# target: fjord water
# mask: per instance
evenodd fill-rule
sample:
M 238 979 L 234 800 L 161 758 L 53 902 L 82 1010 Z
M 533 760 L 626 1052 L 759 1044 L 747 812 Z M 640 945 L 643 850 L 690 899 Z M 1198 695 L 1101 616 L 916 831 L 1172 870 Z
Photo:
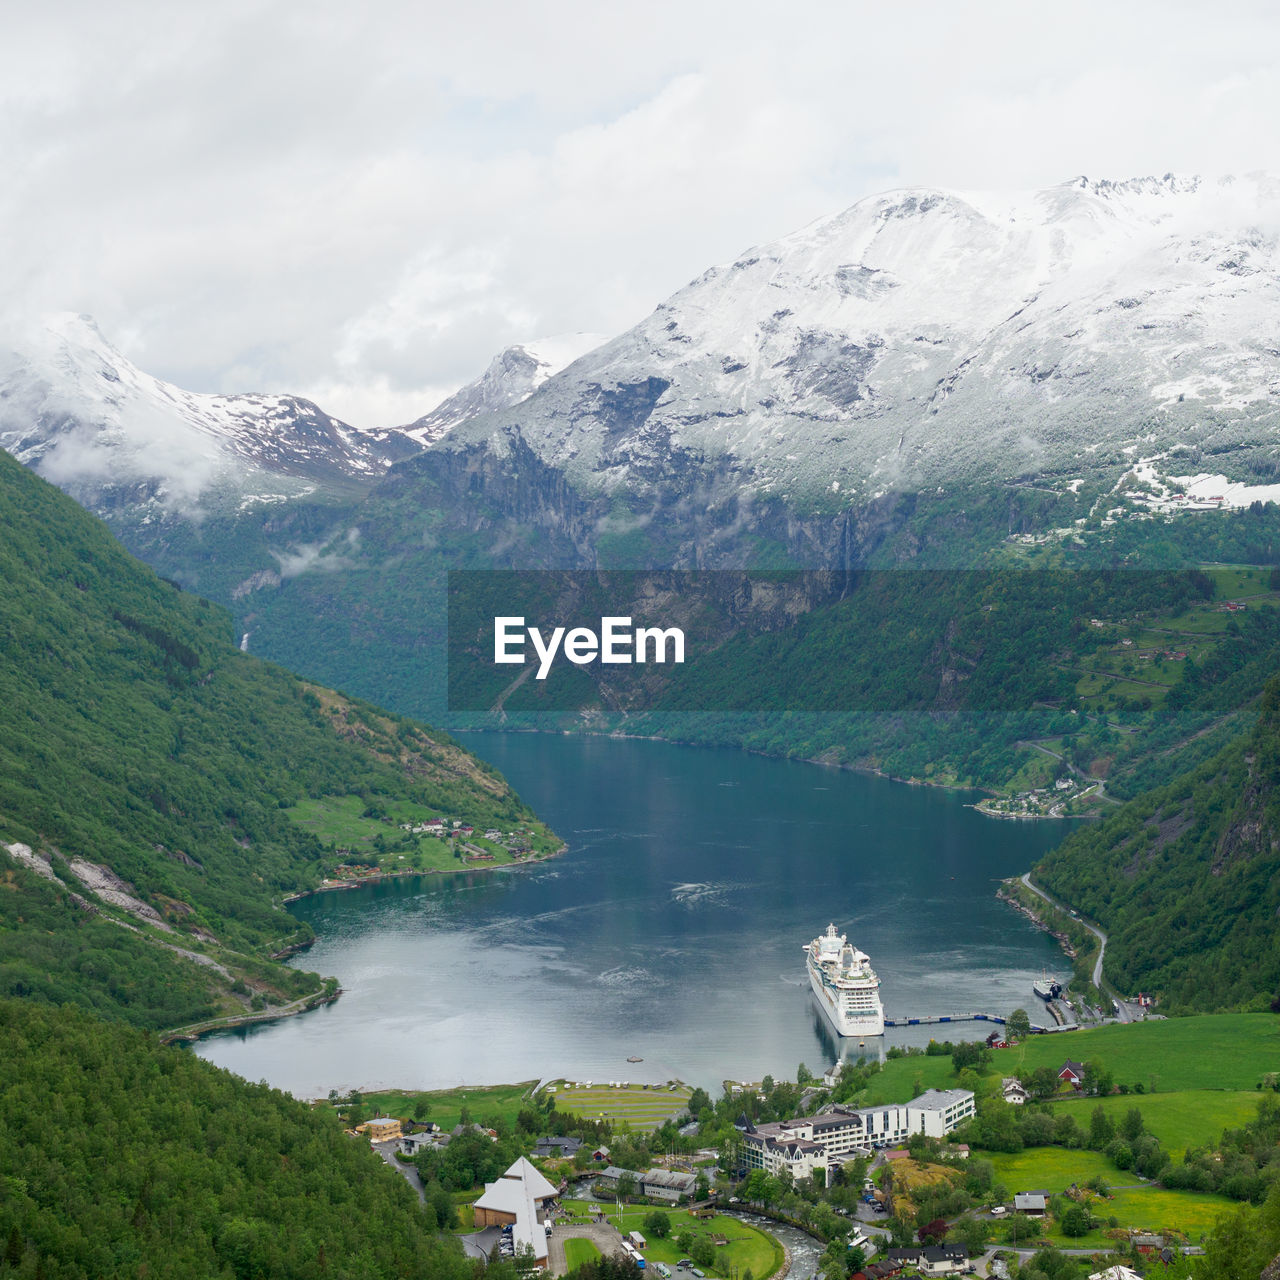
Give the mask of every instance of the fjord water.
M 357 1086 L 423 1088 L 565 1076 L 577 1079 L 659 1081 L 674 1077 L 717 1090 L 721 1080 L 793 1075 L 799 1062 L 821 1071 L 841 1050 L 808 987 L 801 947 L 832 922 L 872 957 L 889 1016 L 981 1011 L 1005 1014 L 1019 1005 L 1042 1015 L 1030 986 L 1044 968 L 1065 976 L 1067 965 L 1055 943 L 994 897 L 998 880 L 1021 871 L 1066 833 L 1066 823 L 992 821 L 967 806 L 975 797 L 729 750 L 593 737 L 467 734 L 467 746 L 499 768 L 570 847 L 565 855 L 535 867 L 399 880 L 300 900 L 291 908 L 319 937 L 294 963 L 339 978 L 345 994 L 333 1005 L 297 1018 L 205 1039 L 197 1052 L 218 1064 L 308 1097 Z M 933 1028 L 887 1033 L 887 1044 L 955 1037 L 961 1029 Z M 971 1038 L 984 1038 L 990 1027 L 980 1022 L 962 1029 Z

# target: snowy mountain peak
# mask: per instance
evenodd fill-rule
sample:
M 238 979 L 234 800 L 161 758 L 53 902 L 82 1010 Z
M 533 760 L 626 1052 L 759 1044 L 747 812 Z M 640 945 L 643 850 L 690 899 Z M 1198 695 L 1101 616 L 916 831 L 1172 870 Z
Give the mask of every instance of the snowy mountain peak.
M 403 433 L 425 446 L 432 443 L 460 424 L 480 415 L 511 407 L 522 402 L 551 377 L 606 340 L 600 335 L 585 332 L 558 335 L 508 347 L 495 356 L 483 374 L 437 405 L 435 409 L 402 429 Z
M 1037 191 L 973 192 L 912 188 L 876 195 L 704 273 L 631 330 L 583 357 L 514 407 L 491 411 L 453 429 L 444 447 L 507 450 L 514 435 L 588 491 L 659 488 L 692 466 L 764 495 L 837 494 L 850 504 L 896 488 L 935 485 L 961 476 L 1011 480 L 1037 473 L 1121 466 L 1130 446 L 1146 457 L 1159 446 L 1235 449 L 1261 467 L 1279 466 L 1276 427 L 1280 419 L 1280 348 L 1268 338 L 1280 305 L 1280 183 L 1263 174 L 1211 182 L 1171 175 L 1117 181 L 1076 179 Z
M 99 507 L 121 501 L 155 500 L 167 507 L 189 509 L 216 493 L 237 502 L 254 497 L 268 500 L 302 492 L 318 484 L 370 481 L 384 472 L 389 461 L 374 443 L 304 399 L 282 395 L 220 395 L 188 392 L 142 372 L 109 343 L 91 316 L 61 312 L 0 344 L 0 446 L 89 504 Z

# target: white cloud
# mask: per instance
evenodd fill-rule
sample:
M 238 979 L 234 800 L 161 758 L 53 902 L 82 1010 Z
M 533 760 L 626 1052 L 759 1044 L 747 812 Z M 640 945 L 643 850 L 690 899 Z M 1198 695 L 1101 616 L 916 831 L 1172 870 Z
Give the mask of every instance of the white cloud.
M 0 199 L 3 295 L 8 312 L 87 311 L 143 368 L 193 389 L 295 391 L 369 426 L 416 417 L 508 343 L 562 330 L 620 331 L 705 267 L 882 188 L 909 183 L 977 188 L 1045 185 L 1071 177 L 1280 169 L 1280 15 L 1264 3 L 1216 5 L 1212 22 L 1191 2 L 1071 6 L 821 3 L 793 7 L 656 0 L 642 9 L 559 0 L 461 5 L 384 2 L 358 11 L 324 0 L 165 7 L 135 0 L 111 6 L 69 2 L 10 14 L 0 52 L 0 143 L 8 162 Z

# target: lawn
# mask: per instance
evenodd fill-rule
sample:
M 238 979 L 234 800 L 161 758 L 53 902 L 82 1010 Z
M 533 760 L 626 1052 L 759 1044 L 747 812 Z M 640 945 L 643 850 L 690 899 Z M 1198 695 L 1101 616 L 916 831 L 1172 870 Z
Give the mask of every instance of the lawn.
M 671 1220 L 671 1236 L 665 1239 L 656 1238 L 644 1228 L 644 1217 L 653 1212 L 653 1206 L 623 1206 L 620 1217 L 617 1208 L 610 1208 L 607 1202 L 600 1207 L 607 1209 L 608 1221 L 625 1235 L 632 1230 L 640 1231 L 648 1239 L 644 1255 L 651 1262 L 664 1262 L 673 1266 L 685 1253 L 675 1244 L 675 1237 L 686 1231 L 693 1235 L 724 1236 L 729 1244 L 717 1248 L 718 1264 L 707 1272 L 726 1277 L 734 1268 L 739 1276 L 748 1268 L 758 1280 L 765 1280 L 779 1269 L 783 1262 L 783 1250 L 775 1238 L 731 1215 L 720 1214 L 710 1219 L 696 1220 L 686 1211 L 673 1208 L 667 1211 Z M 565 1208 L 578 1215 L 584 1214 L 585 1202 L 565 1202 Z
M 591 1262 L 601 1257 L 600 1251 L 592 1241 L 584 1239 L 576 1239 L 572 1238 L 565 1241 L 565 1257 L 567 1270 L 572 1271 L 586 1263 Z
M 557 1109 L 586 1118 L 608 1120 L 616 1126 L 627 1124 L 635 1131 L 653 1131 L 667 1119 L 684 1113 L 692 1090 L 683 1084 L 652 1085 L 622 1084 L 618 1087 L 590 1081 L 590 1087 L 575 1087 L 574 1083 L 557 1082 L 554 1086 Z

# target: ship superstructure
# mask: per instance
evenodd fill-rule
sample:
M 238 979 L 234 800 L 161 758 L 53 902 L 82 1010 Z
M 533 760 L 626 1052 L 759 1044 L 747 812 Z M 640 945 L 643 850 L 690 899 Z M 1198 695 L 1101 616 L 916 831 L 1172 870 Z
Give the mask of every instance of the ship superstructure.
M 843 1037 L 878 1035 L 884 1032 L 884 1011 L 879 995 L 879 981 L 867 955 L 849 943 L 845 935 L 837 933 L 835 925 L 830 923 L 826 932 L 805 946 L 807 968 L 813 991 L 835 1029 Z

